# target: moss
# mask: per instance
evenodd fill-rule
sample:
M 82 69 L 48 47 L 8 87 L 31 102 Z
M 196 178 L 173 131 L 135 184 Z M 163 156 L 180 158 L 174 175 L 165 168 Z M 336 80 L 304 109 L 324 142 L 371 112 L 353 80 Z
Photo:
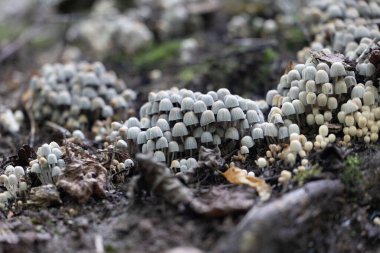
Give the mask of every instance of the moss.
M 283 36 L 283 40 L 285 43 L 286 50 L 292 51 L 296 51 L 304 47 L 308 44 L 305 36 L 303 32 L 297 27 L 292 27 L 285 30 Z
M 114 253 L 119 251 L 111 245 L 105 245 L 105 252 L 110 253 Z
M 182 70 L 179 74 L 179 78 L 181 81 L 188 82 L 194 79 L 196 75 L 196 73 L 194 69 L 192 68 L 186 68 Z
M 354 191 L 364 185 L 364 178 L 362 173 L 360 170 L 361 161 L 359 157 L 357 155 L 347 156 L 345 163 L 345 167 L 342 172 L 340 176 L 341 179 L 346 188 L 350 191 Z
M 56 42 L 53 38 L 41 36 L 41 37 L 36 36 L 33 40 L 32 39 L 30 44 L 32 48 L 36 49 L 40 49 L 42 50 L 50 47 L 56 43 Z
M 133 63 L 137 66 L 142 68 L 145 67 L 149 67 L 157 65 L 171 60 L 177 55 L 180 48 L 181 42 L 180 40 L 172 40 L 174 41 L 170 41 L 158 44 L 155 44 L 146 50 L 142 51 L 142 52 L 137 54 L 133 59 Z
M 322 169 L 318 164 L 310 169 L 302 171 L 300 171 L 294 176 L 294 180 L 298 183 L 299 186 L 305 185 L 304 184 L 309 181 L 313 178 L 320 176 Z
M 13 26 L 11 27 L 7 25 L 4 25 L 0 24 L 0 41 L 3 41 L 11 39 L 20 34 L 23 29 L 21 26 L 17 27 L 18 26 Z
M 274 61 L 278 59 L 278 57 L 279 57 L 277 52 L 272 48 L 269 47 L 265 49 L 263 53 L 263 62 L 266 64 L 270 64 L 274 62 Z

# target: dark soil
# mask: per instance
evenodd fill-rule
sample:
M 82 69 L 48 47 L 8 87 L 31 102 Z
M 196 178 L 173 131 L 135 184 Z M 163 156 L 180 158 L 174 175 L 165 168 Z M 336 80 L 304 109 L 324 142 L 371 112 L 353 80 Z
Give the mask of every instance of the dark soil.
M 174 207 L 153 196 L 137 200 L 128 200 L 124 187 L 120 186 L 115 190 L 108 192 L 105 199 L 92 199 L 85 205 L 78 204 L 66 197 L 63 204 L 57 207 L 39 208 L 17 206 L 13 211 L 1 213 L 0 252 L 161 252 L 177 246 L 192 246 L 209 253 L 218 245 L 223 245 L 234 232 L 239 222 L 244 216 L 245 212 L 218 217 L 202 216 L 187 209 Z M 330 205 L 323 207 L 316 204 L 308 206 L 304 211 L 305 215 L 311 212 L 313 218 L 305 222 L 301 216 L 293 217 L 284 216 L 279 224 L 267 236 L 273 233 L 279 238 L 273 241 L 278 247 L 269 246 L 274 252 L 378 252 L 380 243 L 380 227 L 374 224 L 373 220 L 378 214 L 380 203 L 378 180 L 380 176 L 379 162 L 380 152 L 378 146 L 355 152 L 361 157 L 362 163 L 359 170 L 364 176 L 364 184 L 355 181 L 356 189 L 345 189 L 345 193 L 333 198 Z M 205 187 L 193 189 L 199 194 L 211 191 L 233 192 L 243 194 L 248 193 L 257 200 L 256 194 L 248 187 L 223 185 Z M 290 194 L 292 191 L 274 193 L 275 197 L 264 205 L 268 205 L 283 194 Z M 334 173 L 328 177 L 339 178 L 339 173 Z M 252 208 L 263 206 L 258 201 Z M 261 252 L 268 252 L 264 246 Z M 214 201 L 210 198 L 210 204 Z M 293 191 L 300 187 L 295 187 Z

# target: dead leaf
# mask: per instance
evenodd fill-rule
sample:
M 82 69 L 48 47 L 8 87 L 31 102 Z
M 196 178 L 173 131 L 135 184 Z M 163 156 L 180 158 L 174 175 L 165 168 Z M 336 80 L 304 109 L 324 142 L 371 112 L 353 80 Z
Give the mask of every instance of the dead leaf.
M 130 189 L 129 194 L 134 197 L 139 192 L 146 190 L 153 193 L 157 196 L 162 198 L 172 205 L 188 204 L 193 198 L 193 194 L 191 190 L 183 184 L 181 182 L 179 179 L 171 174 L 170 169 L 165 166 L 165 164 L 155 161 L 152 154 L 140 154 L 142 153 L 136 155 L 137 164 L 137 168 L 140 174 L 135 180 Z
M 199 150 L 199 156 L 198 161 L 199 167 L 206 167 L 212 169 L 217 170 L 222 167 L 225 161 L 221 156 L 221 151 L 218 146 L 213 149 L 209 149 L 204 147 L 205 146 L 201 146 Z
M 81 203 L 86 203 L 91 196 L 98 197 L 105 197 L 105 193 L 104 191 L 106 183 L 107 175 L 107 170 L 98 162 L 89 158 L 85 159 L 71 159 L 65 168 L 63 175 L 60 176 L 57 183 L 57 186 L 62 189 Z
M 269 199 L 271 194 L 271 187 L 267 184 L 266 184 L 265 180 L 253 176 L 249 176 L 246 171 L 236 167 L 234 163 L 231 163 L 228 169 L 223 173 L 222 172 L 223 175 L 230 183 L 240 185 L 244 184 L 249 186 L 255 189 L 258 193 L 262 201 L 265 201 Z
M 335 54 L 327 54 L 321 51 L 319 52 L 312 52 L 312 54 L 313 58 L 318 60 L 321 61 L 331 64 L 335 62 L 341 62 L 344 66 L 346 69 L 350 71 L 355 69 L 355 66 L 353 66 L 353 63 L 346 61 L 345 56 L 342 54 L 337 53 Z
M 31 205 L 35 206 L 44 207 L 54 206 L 62 204 L 62 202 L 60 198 L 60 195 L 55 185 L 49 184 L 48 185 L 44 185 L 37 187 L 32 187 L 29 195 L 29 199 L 27 201 L 27 205 Z

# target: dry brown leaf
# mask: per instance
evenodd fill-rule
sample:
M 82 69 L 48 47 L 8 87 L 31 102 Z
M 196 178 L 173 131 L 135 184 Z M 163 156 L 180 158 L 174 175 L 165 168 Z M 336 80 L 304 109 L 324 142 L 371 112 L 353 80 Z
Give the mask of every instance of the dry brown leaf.
M 218 146 L 212 149 L 207 148 L 203 146 L 201 146 L 199 150 L 199 152 L 198 163 L 200 167 L 204 167 L 209 168 L 214 170 L 218 170 L 221 166 L 222 167 L 225 161 L 223 157 L 221 155 L 221 151 Z
M 249 175 L 248 175 L 247 171 L 236 167 L 234 163 L 231 163 L 228 169 L 223 173 L 222 172 L 223 175 L 230 183 L 239 185 L 244 184 L 249 186 L 255 189 L 258 193 L 262 201 L 265 201 L 269 199 L 271 194 L 271 187 L 262 179 Z
M 44 207 L 54 206 L 62 204 L 62 202 L 60 198 L 60 195 L 55 185 L 49 184 L 48 185 L 44 185 L 37 187 L 32 187 L 29 195 L 29 199 L 27 200 L 27 204 L 35 206 Z
M 107 170 L 98 162 L 87 158 L 81 160 L 77 159 L 73 159 L 67 164 L 63 175 L 58 179 L 57 186 L 61 188 L 70 195 L 78 200 L 79 203 L 86 203 L 91 196 L 100 197 L 104 197 L 105 195 L 104 189 L 106 184 L 107 174 Z

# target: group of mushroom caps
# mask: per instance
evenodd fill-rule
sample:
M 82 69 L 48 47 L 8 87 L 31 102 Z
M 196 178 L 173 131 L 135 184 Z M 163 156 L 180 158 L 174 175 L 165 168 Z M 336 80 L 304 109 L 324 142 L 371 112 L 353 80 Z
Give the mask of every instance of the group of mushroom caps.
M 139 117 L 129 117 L 128 110 L 136 96 L 135 92 L 126 88 L 125 84 L 99 62 L 91 63 L 86 62 L 48 65 L 43 66 L 40 76 L 34 76 L 30 83 L 32 112 L 38 123 L 52 121 L 74 131 L 73 136 L 83 139 L 86 131 L 92 127 L 96 135 L 95 140 L 102 142 L 109 151 L 127 151 L 132 157 L 139 152 L 153 152 L 155 159 L 168 165 L 176 172 L 192 172 L 198 165 L 196 159 L 200 146 L 211 147 L 220 146 L 223 153 L 237 150 L 241 156 L 254 152 L 257 166 L 261 169 L 282 159 L 296 173 L 310 166 L 307 156 L 313 149 L 323 149 L 330 143 L 349 146 L 353 140 L 368 144 L 377 142 L 380 125 L 379 91 L 376 76 L 377 66 L 370 61 L 370 52 L 378 47 L 379 29 L 373 19 L 380 17 L 380 7 L 378 1 L 322 1 L 310 1 L 301 18 L 313 40 L 309 47 L 299 51 L 297 55 L 300 64 L 296 64 L 282 76 L 276 89 L 268 91 L 265 101 L 255 101 L 231 94 L 224 88 L 204 94 L 185 89 L 174 88 L 149 93 L 146 103 L 140 108 Z M 42 183 L 54 182 L 65 166 L 61 156 L 63 151 L 55 142 L 41 146 L 37 151 L 38 158 L 32 162 L 26 172 L 36 173 Z M 3 206 L 8 199 L 19 195 L 27 189 L 24 168 L 8 166 L 0 182 L 6 186 L 8 192 L 0 193 L 0 202 Z M 118 161 L 114 159 L 110 166 L 117 169 L 131 168 L 133 160 Z M 293 174 L 289 170 L 282 170 L 279 183 L 287 183 Z M 344 59 L 356 63 L 348 66 Z M 263 113 L 269 111 L 266 119 Z M 107 120 L 99 124 L 99 119 Z M 331 53 L 344 54 L 335 56 Z
M 330 143 L 338 143 L 342 145 L 351 145 L 351 140 L 362 141 L 368 144 L 377 142 L 380 123 L 380 110 L 378 106 L 378 86 L 375 78 L 376 66 L 369 61 L 369 51 L 375 47 L 380 36 L 379 27 L 371 21 L 380 16 L 380 8 L 377 1 L 311 1 L 303 17 L 314 40 L 309 47 L 299 51 L 298 56 L 300 62 L 282 76 L 276 89 L 268 91 L 265 103 L 245 100 L 238 96 L 230 94 L 228 90 L 222 89 L 216 92 L 211 91 L 206 94 L 184 90 L 173 89 L 150 94 L 147 103 L 140 109 L 140 120 L 134 119 L 135 124 L 127 122 L 119 125 L 114 125 L 113 133 L 108 137 L 109 142 L 115 141 L 116 148 L 128 146 L 128 141 L 142 152 L 154 152 L 156 159 L 174 167 L 184 167 L 185 162 L 178 162 L 178 160 L 196 155 L 200 145 L 207 146 L 221 145 L 228 150 L 231 140 L 240 142 L 240 154 L 247 154 L 254 146 L 262 148 L 257 143 L 263 141 L 268 147 L 265 160 L 261 158 L 257 159 L 258 167 L 265 167 L 280 157 L 293 166 L 299 156 L 301 161 L 299 169 L 304 169 L 308 164 L 306 156 L 311 150 L 324 148 Z M 255 114 L 260 115 L 260 109 L 271 108 L 266 120 L 258 120 Z M 343 60 L 355 61 L 354 69 Z M 284 150 L 282 143 L 289 143 L 289 147 Z M 333 56 L 329 61 L 329 56 L 335 53 L 344 54 Z M 244 107 L 251 104 L 257 104 L 253 107 Z M 117 131 L 123 132 L 118 136 Z M 208 97 L 210 102 L 206 104 Z M 225 104 L 220 108 L 216 107 Z
M 136 96 L 135 92 L 127 87 L 123 81 L 117 78 L 116 74 L 106 70 L 103 64 L 99 62 L 90 63 L 86 62 L 78 63 L 54 64 L 47 64 L 42 67 L 41 74 L 33 76 L 30 82 L 30 87 L 32 91 L 32 111 L 35 119 L 40 123 L 51 121 L 71 130 L 75 129 L 88 130 L 96 120 L 104 119 L 127 120 L 127 112 Z
M 241 152 L 245 154 L 258 143 L 262 142 L 265 137 L 271 138 L 273 134 L 270 128 L 263 128 L 264 116 L 261 110 L 261 106 L 266 107 L 266 103 L 262 101 L 255 101 L 230 94 L 228 89 L 222 88 L 217 91 L 211 91 L 206 94 L 185 89 L 171 88 L 173 89 L 149 93 L 148 100 L 140 109 L 140 119 L 131 116 L 124 124 L 112 122 L 112 131 L 106 138 L 110 148 L 127 149 L 134 154 L 136 151 L 145 153 L 152 152 L 156 160 L 172 165 L 177 169 L 185 167 L 185 162 L 179 163 L 178 159 L 197 157 L 198 151 L 201 145 L 211 148 L 217 145 L 223 145 L 222 152 L 228 152 L 233 150 L 239 143 L 241 147 Z M 194 168 L 190 159 L 186 166 Z

